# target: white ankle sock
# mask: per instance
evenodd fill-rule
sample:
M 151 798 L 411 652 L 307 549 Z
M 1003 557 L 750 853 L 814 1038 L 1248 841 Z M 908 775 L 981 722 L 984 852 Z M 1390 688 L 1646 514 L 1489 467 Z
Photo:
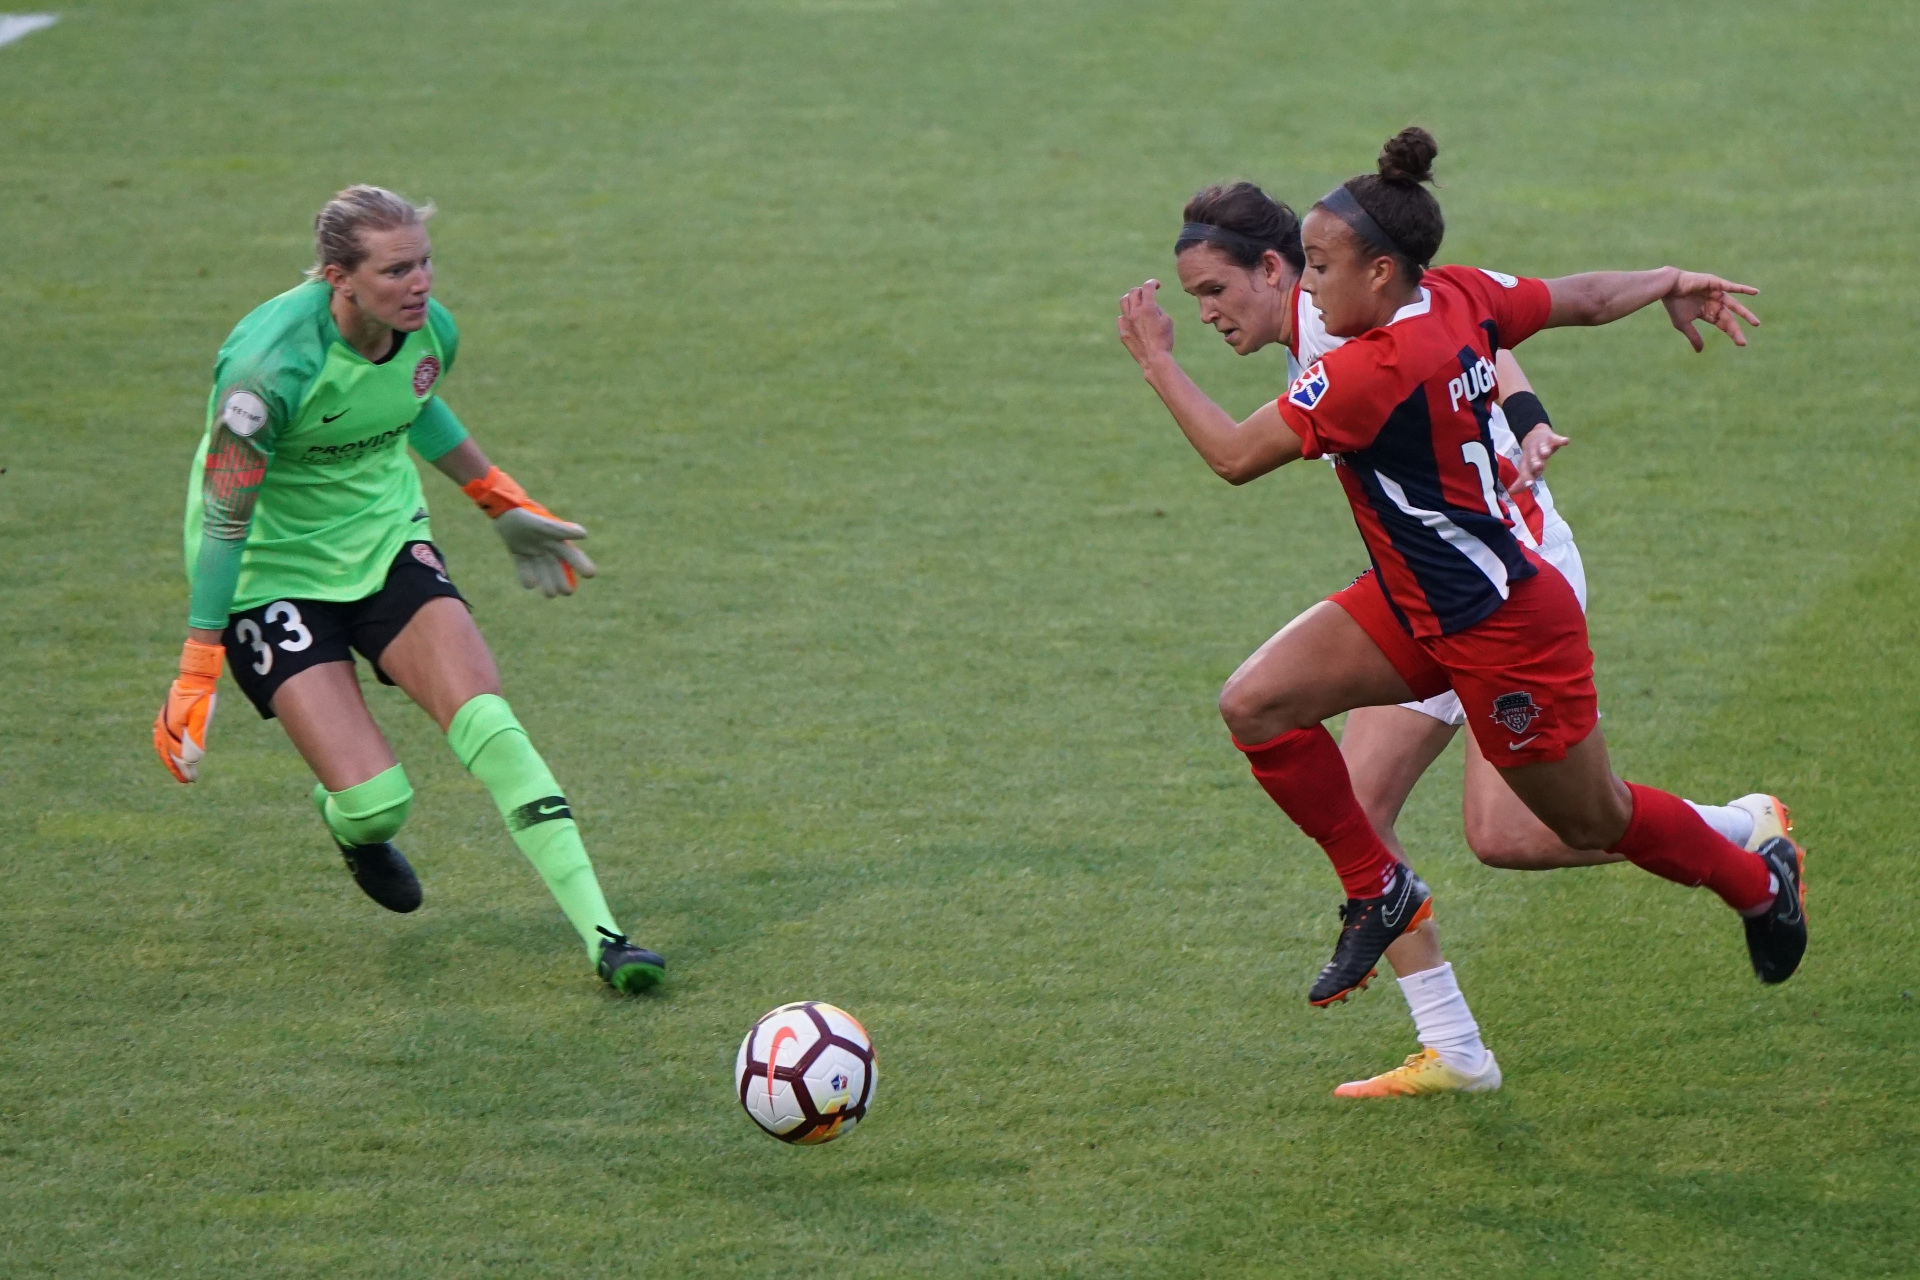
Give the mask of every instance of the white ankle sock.
M 1479 1030 L 1457 982 L 1450 962 L 1400 978 L 1398 982 L 1410 1008 L 1420 1044 L 1437 1051 L 1446 1064 L 1469 1075 L 1478 1075 L 1486 1069 L 1489 1054 L 1481 1040 Z
M 1754 831 L 1754 815 L 1745 809 L 1736 807 L 1703 805 L 1690 801 L 1685 801 L 1713 829 L 1731 842 L 1744 848 Z

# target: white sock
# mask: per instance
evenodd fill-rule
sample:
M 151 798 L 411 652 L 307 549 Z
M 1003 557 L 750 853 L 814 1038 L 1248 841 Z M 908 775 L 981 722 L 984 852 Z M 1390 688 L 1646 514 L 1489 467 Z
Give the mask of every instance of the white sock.
M 1438 967 L 1398 978 L 1398 982 L 1407 1001 L 1415 1024 L 1417 1037 L 1423 1046 L 1435 1050 L 1446 1064 L 1470 1076 L 1485 1072 L 1490 1055 L 1481 1041 L 1479 1030 L 1457 982 L 1450 962 Z
M 1754 815 L 1745 809 L 1736 807 L 1703 805 L 1690 801 L 1685 801 L 1713 829 L 1731 842 L 1744 848 L 1754 831 Z

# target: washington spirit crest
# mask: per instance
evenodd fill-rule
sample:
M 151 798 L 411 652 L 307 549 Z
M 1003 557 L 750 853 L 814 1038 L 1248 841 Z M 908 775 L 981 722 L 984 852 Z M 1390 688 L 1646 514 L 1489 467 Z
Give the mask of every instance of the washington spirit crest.
M 412 385 L 415 396 L 420 397 L 427 395 L 441 373 L 442 365 L 436 356 L 428 354 L 418 362 L 412 376 Z
M 1515 735 L 1524 733 L 1533 722 L 1541 716 L 1542 712 L 1528 692 L 1513 692 L 1497 696 L 1494 700 L 1492 718 L 1503 725 Z

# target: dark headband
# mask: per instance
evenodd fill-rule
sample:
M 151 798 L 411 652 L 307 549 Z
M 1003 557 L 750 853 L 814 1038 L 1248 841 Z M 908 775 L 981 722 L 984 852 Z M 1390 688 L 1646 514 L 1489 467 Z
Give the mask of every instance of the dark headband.
M 1364 209 L 1345 185 L 1335 187 L 1318 204 L 1341 219 L 1366 244 L 1383 249 L 1423 268 L 1427 264 L 1416 261 L 1393 240 Z
M 1208 223 L 1186 222 L 1176 240 L 1175 250 L 1177 254 L 1183 246 L 1190 246 L 1195 243 L 1211 243 L 1224 248 L 1236 248 L 1259 257 L 1270 249 L 1279 250 L 1273 246 L 1227 228 Z

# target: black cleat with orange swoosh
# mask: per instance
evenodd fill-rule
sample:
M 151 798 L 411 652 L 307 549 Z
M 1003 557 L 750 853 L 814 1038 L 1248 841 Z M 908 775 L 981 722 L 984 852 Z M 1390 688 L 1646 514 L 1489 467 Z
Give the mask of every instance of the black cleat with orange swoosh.
M 1431 891 L 1406 864 L 1399 864 L 1384 894 L 1377 897 L 1347 900 L 1338 910 L 1344 925 L 1333 955 L 1308 993 L 1309 1002 L 1318 1008 L 1347 1000 L 1355 991 L 1363 989 L 1374 976 L 1383 952 L 1400 936 L 1431 917 Z

